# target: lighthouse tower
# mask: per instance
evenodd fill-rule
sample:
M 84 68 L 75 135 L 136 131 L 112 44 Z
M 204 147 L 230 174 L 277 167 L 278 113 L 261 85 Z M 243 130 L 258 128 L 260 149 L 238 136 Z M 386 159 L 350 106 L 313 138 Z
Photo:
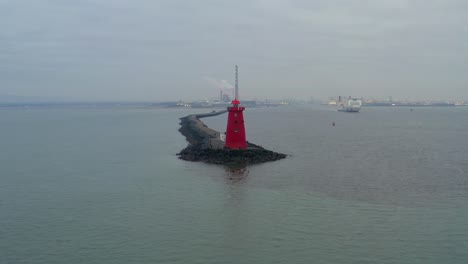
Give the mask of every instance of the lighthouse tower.
M 238 67 L 236 64 L 235 69 L 235 97 L 231 104 L 232 104 L 228 109 L 228 118 L 227 123 L 226 136 L 225 147 L 231 149 L 246 149 L 247 146 L 245 130 L 243 114 L 245 107 L 240 106 L 240 103 L 238 95 Z

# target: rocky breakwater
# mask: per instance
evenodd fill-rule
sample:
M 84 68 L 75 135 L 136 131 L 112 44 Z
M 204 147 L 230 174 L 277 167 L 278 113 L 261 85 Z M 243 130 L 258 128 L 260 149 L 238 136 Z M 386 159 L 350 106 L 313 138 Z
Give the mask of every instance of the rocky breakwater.
M 180 159 L 191 161 L 199 161 L 216 164 L 253 164 L 279 160 L 285 158 L 285 154 L 274 152 L 254 144 L 247 142 L 247 149 L 239 150 L 232 150 L 224 147 L 224 142 L 221 138 L 221 133 L 206 126 L 200 119 L 201 118 L 219 115 L 227 112 L 226 110 L 211 113 L 191 115 L 180 118 L 181 122 L 180 123 L 181 126 L 179 130 L 186 138 L 189 144 L 189 145 L 176 155 L 178 155 Z

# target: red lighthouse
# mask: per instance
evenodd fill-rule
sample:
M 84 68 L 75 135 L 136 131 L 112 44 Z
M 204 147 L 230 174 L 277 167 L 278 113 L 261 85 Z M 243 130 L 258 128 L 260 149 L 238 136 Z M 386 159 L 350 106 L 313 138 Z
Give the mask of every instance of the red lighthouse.
M 245 130 L 243 114 L 245 107 L 240 106 L 240 103 L 238 95 L 238 67 L 236 64 L 235 69 L 235 97 L 231 104 L 232 104 L 228 109 L 228 116 L 226 134 L 226 138 L 225 147 L 231 149 L 246 149 L 247 146 Z

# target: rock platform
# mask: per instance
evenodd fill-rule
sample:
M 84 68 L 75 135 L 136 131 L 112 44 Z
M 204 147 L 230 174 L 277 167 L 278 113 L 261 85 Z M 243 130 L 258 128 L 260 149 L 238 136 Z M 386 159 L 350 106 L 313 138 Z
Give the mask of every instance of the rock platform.
M 228 110 L 214 112 L 203 114 L 195 114 L 180 118 L 180 133 L 186 137 L 189 145 L 176 155 L 181 159 L 191 161 L 200 161 L 215 164 L 254 164 L 279 160 L 285 158 L 287 155 L 268 150 L 247 141 L 247 149 L 237 150 L 228 149 L 224 147 L 225 143 L 221 140 L 220 133 L 206 126 L 199 118 L 203 118 L 223 114 Z

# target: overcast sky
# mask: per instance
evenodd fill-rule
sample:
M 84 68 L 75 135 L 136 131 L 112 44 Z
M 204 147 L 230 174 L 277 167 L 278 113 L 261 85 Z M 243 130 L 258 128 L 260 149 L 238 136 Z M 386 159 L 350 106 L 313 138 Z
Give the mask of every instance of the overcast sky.
M 234 82 L 234 65 L 239 64 L 241 98 L 304 98 L 343 95 L 387 98 L 468 99 L 468 1 L 462 0 L 244 0 L 231 1 L 209 0 L 0 0 L 0 94 L 54 97 L 75 100 L 162 100 L 208 98 L 216 96 L 220 87 L 227 87 Z

